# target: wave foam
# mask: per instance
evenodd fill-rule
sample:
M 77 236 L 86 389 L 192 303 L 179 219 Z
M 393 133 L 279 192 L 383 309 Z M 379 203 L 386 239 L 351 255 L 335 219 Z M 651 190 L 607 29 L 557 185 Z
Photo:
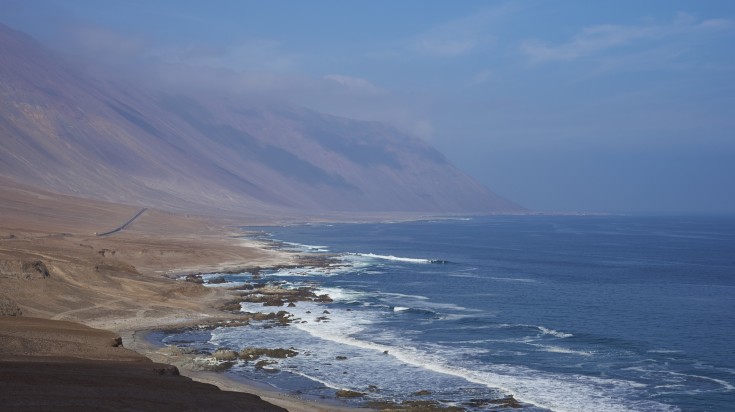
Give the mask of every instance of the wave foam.
M 488 277 L 488 279 L 489 279 L 506 282 L 510 282 L 531 283 L 537 283 L 538 281 L 534 279 L 524 278 L 520 278 L 498 277 Z
M 694 380 L 702 382 L 708 382 L 711 384 L 722 386 L 722 390 L 729 392 L 735 390 L 735 386 L 729 382 L 724 380 L 707 376 L 683 373 L 667 370 L 661 370 L 649 369 L 642 367 L 628 367 L 623 370 L 631 370 L 640 372 L 645 374 L 660 375 L 665 375 L 676 378 L 685 382 L 687 381 Z
M 658 349 L 651 349 L 653 350 L 648 350 L 647 353 L 667 354 L 677 354 L 684 353 L 683 351 L 679 350 Z
M 469 366 L 464 367 L 461 362 L 450 362 L 440 354 L 441 348 L 436 348 L 428 351 L 401 344 L 396 346 L 358 339 L 343 333 L 334 327 L 324 328 L 319 324 L 297 324 L 295 327 L 320 339 L 369 351 L 377 351 L 385 353 L 404 364 L 441 374 L 452 376 L 512 395 L 522 402 L 559 412 L 566 411 L 591 410 L 603 412 L 618 412 L 634 410 L 663 411 L 675 411 L 674 407 L 652 401 L 632 401 L 625 396 L 631 391 L 639 390 L 641 385 L 631 381 L 575 375 L 568 376 L 539 371 L 524 367 L 499 364 L 485 367 L 482 371 Z
M 543 326 L 538 326 L 537 328 L 544 334 L 554 336 L 560 338 L 568 338 L 573 337 L 573 334 L 566 333 L 547 328 Z
M 295 249 L 296 251 L 309 252 L 329 252 L 329 247 L 327 246 L 312 245 L 304 244 L 293 242 L 281 241 L 282 244 L 287 245 L 287 249 Z
M 538 331 L 543 335 L 547 335 L 552 336 L 559 338 L 569 338 L 575 336 L 572 334 L 563 332 L 541 326 L 536 325 L 520 324 L 501 324 L 497 327 L 504 328 L 515 328 L 534 329 Z
M 269 273 L 262 273 L 261 276 L 288 277 L 300 277 L 313 276 L 326 277 L 340 275 L 360 269 L 349 265 L 331 265 L 324 267 L 309 267 L 285 268 Z
M 315 290 L 315 293 L 318 295 L 327 294 L 332 300 L 350 303 L 351 302 L 362 302 L 367 295 L 366 293 L 348 289 L 333 287 L 320 287 Z
M 570 354 L 582 356 L 586 356 L 586 357 L 595 355 L 590 351 L 582 351 L 550 345 L 540 345 L 534 344 L 533 346 L 539 347 L 543 351 L 553 353 Z
M 383 255 L 371 253 L 351 253 L 348 255 L 358 256 L 367 258 L 384 260 L 402 262 L 408 263 L 425 264 L 444 264 L 449 263 L 448 261 L 439 259 L 427 259 L 415 258 L 401 257 L 390 255 Z

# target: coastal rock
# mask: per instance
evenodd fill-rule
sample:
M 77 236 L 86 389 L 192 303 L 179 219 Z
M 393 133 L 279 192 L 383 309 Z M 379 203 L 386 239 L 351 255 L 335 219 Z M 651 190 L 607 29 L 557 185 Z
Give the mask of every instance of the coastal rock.
M 210 284 L 222 284 L 227 282 L 224 277 L 218 277 L 210 279 L 207 283 Z
M 240 351 L 239 355 L 240 359 L 245 360 L 255 360 L 263 356 L 271 358 L 289 358 L 298 355 L 298 352 L 292 349 L 287 349 L 279 348 L 275 349 L 261 348 L 248 347 Z
M 258 349 L 256 348 L 244 348 L 239 354 L 240 359 L 245 360 L 254 360 L 258 359 L 261 355 Z
M 478 408 L 482 408 L 491 405 L 502 408 L 522 408 L 522 404 L 515 399 L 512 394 L 505 397 L 498 399 L 471 399 L 463 404 L 470 407 Z
M 220 310 L 230 312 L 240 312 L 241 308 L 240 300 L 238 299 L 239 300 L 234 300 L 226 303 L 220 307 Z
M 198 365 L 199 369 L 201 370 L 215 372 L 223 372 L 227 371 L 237 363 L 234 361 L 220 361 L 222 362 L 208 363 Z
M 335 357 L 336 360 L 345 360 L 349 359 L 345 356 L 340 355 Z
M 298 352 L 294 350 L 290 349 L 282 349 L 278 348 L 280 349 L 275 349 L 267 350 L 265 353 L 266 356 L 273 358 L 287 358 L 292 357 L 298 355 Z
M 174 345 L 169 345 L 165 347 L 160 349 L 159 352 L 164 354 L 167 356 L 180 356 L 186 353 L 183 349 Z
M 324 294 L 320 295 L 319 294 L 315 300 L 316 301 L 324 303 L 332 303 L 333 301 L 333 299 L 328 296 L 330 295 Z
M 190 274 L 185 277 L 184 278 L 185 281 L 190 282 L 197 284 L 203 284 L 204 282 L 200 275 L 199 275 Z
M 343 398 L 354 398 L 361 397 L 365 395 L 364 393 L 350 390 L 338 390 L 336 393 L 336 397 Z
M 238 353 L 232 350 L 226 349 L 218 349 L 213 353 L 213 357 L 217 360 L 220 361 L 232 361 L 237 360 L 238 356 Z
M 261 321 L 270 320 L 275 318 L 275 314 L 272 312 L 268 314 L 267 314 L 259 312 L 258 313 L 254 313 L 251 315 L 253 320 L 256 321 Z
M 489 403 L 491 403 L 500 407 L 520 408 L 523 406 L 512 396 L 514 395 L 510 395 L 502 399 L 494 400 Z
M 412 411 L 419 412 L 463 412 L 466 410 L 464 408 L 455 406 L 446 406 L 436 401 L 405 401 L 401 403 L 401 408 L 398 410 L 410 412 Z
M 260 360 L 255 364 L 255 368 L 258 369 L 262 369 L 266 367 L 267 366 L 275 364 L 277 362 L 270 360 Z
M 277 316 L 276 320 L 280 326 L 285 326 L 292 322 L 291 316 L 292 316 L 289 312 L 285 311 L 280 311 L 275 315 Z
M 424 396 L 431 395 L 432 393 L 431 391 L 427 390 L 421 390 L 416 392 L 415 392 L 411 395 L 416 396 Z
M 391 401 L 368 401 L 365 406 L 373 410 L 386 411 L 396 411 L 400 410 L 400 406 L 396 403 Z
M 314 287 L 302 287 L 295 289 L 285 288 L 281 282 L 272 282 L 265 284 L 261 283 L 253 284 L 246 284 L 232 289 L 243 292 L 241 300 L 246 302 L 255 303 L 261 303 L 265 306 L 274 306 L 279 307 L 288 304 L 288 307 L 295 307 L 296 302 L 300 302 L 305 301 L 309 302 L 328 303 L 333 301 L 327 294 L 317 296 L 314 292 Z
M 273 306 L 280 307 L 284 306 L 285 302 L 279 298 L 269 298 L 263 302 L 263 306 Z
M 368 402 L 366 406 L 372 409 L 383 411 L 406 412 L 465 412 L 464 408 L 456 406 L 450 406 L 444 405 L 437 401 L 430 401 L 405 401 L 399 404 L 392 401 L 374 401 Z

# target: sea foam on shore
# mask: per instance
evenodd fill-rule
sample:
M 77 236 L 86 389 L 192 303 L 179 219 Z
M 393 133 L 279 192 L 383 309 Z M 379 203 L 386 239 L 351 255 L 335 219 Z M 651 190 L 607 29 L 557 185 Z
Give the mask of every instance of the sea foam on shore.
M 225 276 L 226 281 L 250 283 L 254 293 L 265 284 L 289 290 L 311 289 L 315 295 L 329 295 L 329 300 L 293 302 L 282 307 L 269 307 L 256 300 L 239 304 L 242 312 L 288 312 L 288 322 L 251 321 L 249 326 L 214 329 L 206 342 L 207 348 L 252 346 L 293 348 L 299 355 L 260 366 L 238 361 L 230 371 L 264 381 L 280 389 L 312 396 L 335 396 L 339 389 L 363 394 L 348 401 L 355 405 L 371 401 L 398 401 L 424 400 L 474 411 L 486 409 L 491 402 L 511 395 L 529 410 L 666 411 L 682 410 L 680 406 L 702 404 L 696 393 L 705 393 L 713 406 L 734 389 L 729 372 L 680 350 L 672 350 L 658 342 L 641 342 L 645 329 L 634 334 L 616 324 L 629 322 L 625 316 L 600 318 L 601 311 L 584 311 L 588 302 L 603 306 L 619 295 L 604 291 L 611 288 L 618 293 L 645 293 L 646 289 L 630 288 L 619 275 L 611 283 L 598 260 L 591 261 L 584 252 L 572 263 L 573 253 L 547 248 L 543 237 L 561 236 L 568 243 L 585 230 L 550 232 L 533 227 L 496 234 L 513 240 L 519 233 L 544 234 L 530 238 L 537 242 L 533 254 L 516 246 L 483 248 L 482 243 L 461 244 L 471 238 L 465 231 L 484 229 L 482 221 L 410 223 L 360 229 L 355 226 L 299 229 L 312 234 L 329 229 L 325 236 L 317 235 L 314 244 L 328 244 L 326 236 L 335 237 L 340 246 L 318 247 L 331 252 L 315 252 L 309 241 L 288 246 L 304 254 L 330 255 L 325 265 L 260 271 L 256 280 L 248 273 Z M 423 236 L 408 245 L 397 241 L 381 247 L 361 234 L 395 230 L 394 239 L 405 239 L 419 232 Z M 620 263 L 634 271 L 639 263 L 624 254 L 641 250 L 622 244 Z M 426 241 L 435 230 L 446 230 L 435 244 Z M 186 335 L 172 336 L 168 342 L 188 344 Z M 599 272 L 602 279 L 590 287 L 588 277 Z M 446 265 L 426 265 L 438 259 L 457 263 Z M 491 221 L 493 225 L 525 225 L 521 223 Z M 622 311 L 631 308 L 617 305 L 605 310 Z M 361 233 L 360 241 L 351 240 L 352 233 Z M 453 241 L 457 248 L 444 249 Z M 574 244 L 579 249 L 591 242 Z M 590 324 L 590 316 L 600 320 Z M 456 236 L 448 229 L 461 231 Z M 544 269 L 551 274 L 538 275 Z

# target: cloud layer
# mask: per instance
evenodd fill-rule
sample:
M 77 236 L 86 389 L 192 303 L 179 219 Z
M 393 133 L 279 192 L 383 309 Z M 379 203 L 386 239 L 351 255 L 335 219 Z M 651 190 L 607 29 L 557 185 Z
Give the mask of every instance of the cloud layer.
M 387 122 L 403 130 L 425 138 L 492 187 L 507 186 L 506 195 L 532 207 L 562 203 L 577 194 L 560 192 L 556 202 L 532 194 L 544 192 L 520 177 L 519 169 L 527 169 L 540 176 L 554 176 L 553 158 L 560 169 L 570 165 L 570 153 L 621 152 L 620 159 L 665 148 L 685 157 L 708 151 L 735 154 L 735 100 L 735 48 L 735 3 L 717 0 L 693 3 L 684 1 L 593 3 L 582 1 L 560 2 L 435 2 L 415 1 L 335 2 L 321 8 L 304 2 L 283 3 L 223 1 L 215 8 L 196 3 L 176 5 L 153 2 L 85 3 L 35 0 L 32 8 L 25 2 L 0 0 L 4 13 L 0 19 L 87 63 L 89 68 L 147 80 L 151 88 L 232 95 L 250 99 L 288 102 L 347 117 Z M 598 164 L 581 162 L 564 179 L 580 176 L 616 176 L 624 176 L 612 160 Z M 712 186 L 728 187 L 720 171 L 711 175 Z M 522 153 L 541 151 L 552 160 L 542 162 Z M 735 210 L 735 193 L 728 197 Z M 683 164 L 702 164 L 694 160 Z
M 599 55 L 608 51 L 621 48 L 638 46 L 642 43 L 650 45 L 659 42 L 667 41 L 679 36 L 686 36 L 697 37 L 706 35 L 712 32 L 730 30 L 735 26 L 730 19 L 713 19 L 699 20 L 692 16 L 684 13 L 680 13 L 672 22 L 665 24 L 627 25 L 604 24 L 584 28 L 569 41 L 556 45 L 549 45 L 541 41 L 527 40 L 521 44 L 521 51 L 536 63 L 554 61 L 574 60 L 593 55 Z M 701 37 L 695 41 L 704 41 Z

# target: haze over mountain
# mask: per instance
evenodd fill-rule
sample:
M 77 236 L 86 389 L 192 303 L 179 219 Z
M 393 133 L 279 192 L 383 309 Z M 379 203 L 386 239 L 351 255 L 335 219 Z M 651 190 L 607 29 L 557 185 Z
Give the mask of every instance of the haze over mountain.
M 116 79 L 103 79 L 87 75 L 24 34 L 0 24 L 0 175 L 13 181 L 78 196 L 173 210 L 245 212 L 259 211 L 350 212 L 403 211 L 442 213 L 522 212 L 522 207 L 498 196 L 456 168 L 443 155 L 424 142 L 380 123 L 353 120 L 327 115 L 298 107 L 213 95 L 164 92 Z

